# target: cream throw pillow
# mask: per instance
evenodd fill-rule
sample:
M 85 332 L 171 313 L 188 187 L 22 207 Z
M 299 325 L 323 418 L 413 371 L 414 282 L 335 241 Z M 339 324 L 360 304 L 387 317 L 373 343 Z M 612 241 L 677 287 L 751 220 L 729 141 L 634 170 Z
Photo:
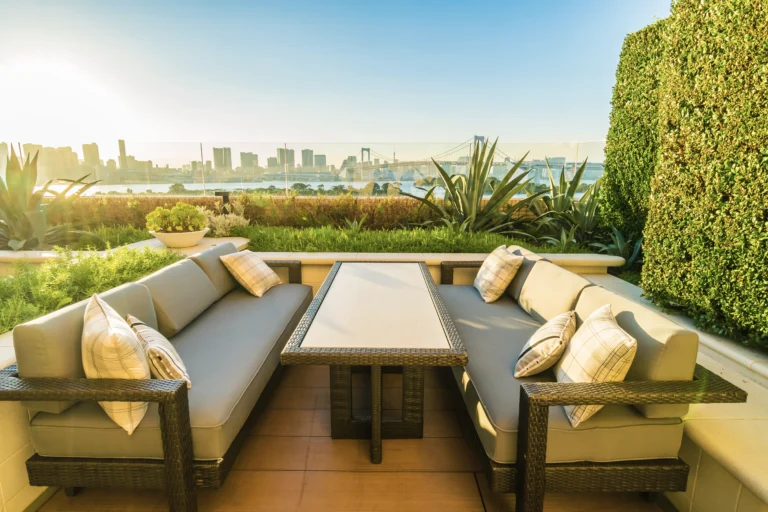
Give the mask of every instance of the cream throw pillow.
M 221 260 L 236 280 L 250 293 L 258 297 L 262 297 L 264 293 L 274 286 L 282 283 L 279 276 L 262 260 L 251 251 L 246 250 L 221 256 Z
M 151 379 L 150 371 L 143 347 L 125 320 L 111 307 L 95 294 L 86 306 L 82 339 L 82 357 L 84 370 L 87 378 L 96 379 Z M 131 435 L 145 416 L 148 406 L 147 402 L 98 402 L 110 418 Z
M 576 318 L 574 310 L 554 317 L 539 328 L 525 344 L 517 361 L 514 374 L 515 378 L 532 376 L 540 373 L 552 367 L 560 358 L 564 352 L 568 343 L 576 331 Z
M 637 348 L 637 341 L 619 327 L 611 311 L 611 305 L 607 304 L 593 312 L 575 332 L 562 357 L 555 367 L 556 378 L 558 382 L 619 382 L 623 381 L 635 356 Z M 601 409 L 602 405 L 564 406 L 569 422 L 575 427 L 588 419 Z
M 484 261 L 474 281 L 474 286 L 479 292 L 481 296 L 486 303 L 490 303 L 499 299 L 503 294 L 513 279 L 517 271 L 520 267 L 525 257 L 513 254 L 508 250 L 506 246 L 500 246 L 491 253 Z
M 179 354 L 167 338 L 135 317 L 128 315 L 127 321 L 143 347 L 148 361 L 151 373 L 155 378 L 163 380 L 186 380 L 187 388 L 191 390 L 192 384 L 185 366 Z

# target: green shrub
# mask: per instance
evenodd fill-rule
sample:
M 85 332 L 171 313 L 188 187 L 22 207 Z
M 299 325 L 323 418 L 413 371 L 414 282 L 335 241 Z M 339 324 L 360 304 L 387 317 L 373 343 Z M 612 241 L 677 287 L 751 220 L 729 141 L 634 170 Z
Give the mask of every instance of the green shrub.
M 527 242 L 494 233 L 481 232 L 475 233 L 457 233 L 448 228 L 444 228 L 379 231 L 342 229 L 328 227 L 299 229 L 282 227 L 267 227 L 251 226 L 241 230 L 236 234 L 250 238 L 250 250 L 266 252 L 360 252 L 383 253 L 387 252 L 410 253 L 487 253 L 501 245 L 519 245 L 540 252 L 556 252 L 554 248 L 546 246 L 534 246 Z M 576 252 L 580 250 L 572 247 L 568 250 Z
M 606 225 L 613 225 L 634 238 L 642 232 L 648 213 L 648 200 L 650 193 L 650 181 L 656 166 L 659 147 L 658 107 L 659 85 L 659 68 L 663 53 L 663 31 L 667 21 L 661 20 L 643 29 L 631 34 L 625 39 L 616 74 L 616 82 L 613 92 L 610 126 L 606 139 L 604 173 L 602 178 L 601 203 L 603 219 Z
M 199 231 L 205 228 L 207 221 L 206 215 L 195 206 L 180 201 L 170 209 L 159 206 L 152 212 L 147 215 L 146 227 L 151 231 L 170 233 L 190 232 Z
M 102 250 L 108 247 L 114 248 L 153 238 L 147 229 L 128 226 L 110 226 L 102 225 L 91 229 L 91 232 L 98 237 L 99 242 L 95 243 L 86 240 L 73 244 L 69 244 L 68 248 L 75 250 L 97 249 Z
M 79 301 L 127 282 L 134 281 L 161 268 L 181 259 L 183 256 L 170 251 L 157 251 L 147 248 L 143 250 L 121 248 L 104 255 L 90 253 L 74 258 L 71 252 L 61 251 L 57 258 L 47 262 L 38 267 L 26 263 L 18 264 L 13 276 L 0 279 L 0 332 L 10 331 L 16 325 L 46 314 L 74 302 Z
M 652 181 L 648 220 L 645 229 L 645 262 L 642 279 L 646 293 L 657 303 L 680 305 L 700 326 L 732 338 L 768 347 L 768 6 L 764 0 L 676 0 L 665 30 L 666 52 L 661 66 L 660 113 L 661 144 L 659 163 Z

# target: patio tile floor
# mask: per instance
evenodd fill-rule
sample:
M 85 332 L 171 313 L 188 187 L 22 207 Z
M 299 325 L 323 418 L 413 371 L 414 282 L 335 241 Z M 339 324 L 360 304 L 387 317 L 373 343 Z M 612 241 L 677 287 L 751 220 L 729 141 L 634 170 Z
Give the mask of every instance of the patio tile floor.
M 479 459 L 463 440 L 448 386 L 454 385 L 436 371 L 428 371 L 425 381 L 425 437 L 421 440 L 384 440 L 382 465 L 370 465 L 368 441 L 362 440 L 331 440 L 327 367 L 288 367 L 280 385 L 252 433 L 222 489 L 198 491 L 200 512 L 363 511 L 426 512 L 430 511 L 505 512 L 514 510 L 514 497 L 495 494 L 489 490 Z M 137 511 L 156 512 L 167 510 L 164 494 L 159 491 L 126 491 L 87 489 L 70 499 L 60 490 L 41 510 L 45 512 Z M 546 512 L 660 512 L 659 508 L 634 494 L 547 494 Z M 399 375 L 386 375 L 384 384 L 395 403 L 400 386 Z M 354 386 L 365 393 L 366 380 L 356 376 Z

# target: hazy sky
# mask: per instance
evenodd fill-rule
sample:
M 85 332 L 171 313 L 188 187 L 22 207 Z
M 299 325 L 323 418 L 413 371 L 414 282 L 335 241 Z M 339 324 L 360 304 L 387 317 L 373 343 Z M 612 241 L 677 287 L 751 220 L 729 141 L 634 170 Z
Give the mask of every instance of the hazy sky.
M 497 136 L 508 142 L 602 141 L 606 136 L 615 68 L 625 35 L 669 14 L 669 0 L 544 0 L 323 2 L 315 1 L 68 1 L 0 0 L 0 140 L 79 146 L 82 142 L 99 141 L 104 156 L 116 152 L 115 138 L 149 142 L 207 141 L 236 142 L 345 142 L 388 141 L 460 142 L 476 134 Z

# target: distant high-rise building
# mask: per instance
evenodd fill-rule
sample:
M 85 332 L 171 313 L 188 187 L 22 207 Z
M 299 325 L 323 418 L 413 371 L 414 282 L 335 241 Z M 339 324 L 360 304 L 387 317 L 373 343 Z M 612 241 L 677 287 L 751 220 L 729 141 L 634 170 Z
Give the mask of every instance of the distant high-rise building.
M 38 158 L 40 158 L 43 147 L 42 145 L 34 144 L 27 143 L 22 146 L 23 151 L 23 155 L 16 155 L 21 159 L 26 159 L 28 154 L 30 159 L 36 154 L 38 154 Z
M 212 170 L 212 163 L 209 159 L 208 161 L 205 161 L 205 172 L 211 172 Z
M 326 155 L 314 155 L 313 160 L 314 167 L 319 168 L 323 168 L 327 165 L 326 160 Z
M 258 155 L 250 152 L 241 152 L 240 155 L 241 167 L 244 169 L 252 169 L 258 166 Z
M 213 147 L 214 161 L 214 168 L 217 170 L 232 170 L 231 148 L 226 147 L 220 148 Z
M 302 152 L 302 168 L 310 168 L 314 166 L 314 151 L 310 149 L 303 149 Z
M 267 168 L 271 169 L 278 168 L 278 159 L 275 157 L 268 157 L 267 162 Z
M 127 169 L 128 165 L 127 164 L 127 158 L 125 144 L 125 140 L 118 140 L 119 150 L 119 156 L 118 160 L 120 169 L 123 170 Z
M 95 167 L 100 165 L 100 159 L 98 146 L 95 142 L 90 144 L 82 144 L 83 154 L 83 159 L 85 164 L 91 166 Z
M 288 149 L 287 151 L 283 148 L 277 148 L 277 161 L 279 167 L 284 168 L 287 163 L 287 168 L 292 169 L 295 167 L 295 154 L 293 149 Z
M 113 159 L 108 159 L 106 163 L 106 167 L 111 171 L 116 171 L 117 169 L 117 164 L 115 160 Z

